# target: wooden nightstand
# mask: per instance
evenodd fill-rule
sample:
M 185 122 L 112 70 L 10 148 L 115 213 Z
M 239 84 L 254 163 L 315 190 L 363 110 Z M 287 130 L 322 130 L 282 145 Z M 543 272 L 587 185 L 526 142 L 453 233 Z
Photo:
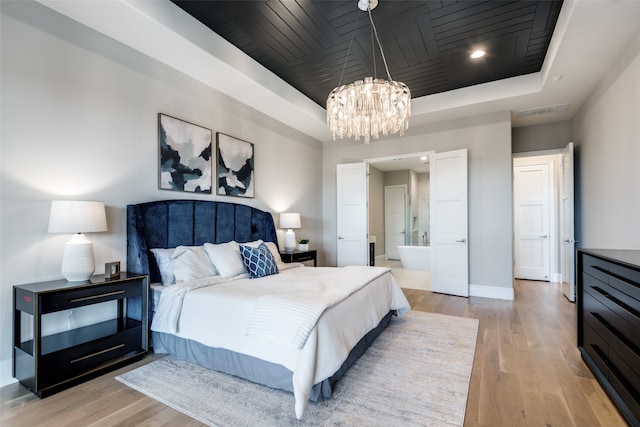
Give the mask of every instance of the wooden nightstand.
M 85 282 L 70 282 L 59 280 L 13 286 L 13 297 L 14 321 L 13 328 L 13 375 L 21 384 L 40 397 L 44 397 L 142 357 L 148 350 L 148 277 L 121 272 L 119 278 L 105 279 L 104 275 L 96 276 Z M 110 303 L 114 310 L 113 319 L 87 325 L 69 326 L 69 330 L 43 336 L 43 328 L 47 330 L 48 314 L 94 305 L 100 303 Z
M 317 250 L 300 251 L 296 250 L 292 252 L 280 252 L 280 255 L 283 262 L 287 263 L 308 261 L 312 260 L 314 264 L 314 267 L 317 267 Z

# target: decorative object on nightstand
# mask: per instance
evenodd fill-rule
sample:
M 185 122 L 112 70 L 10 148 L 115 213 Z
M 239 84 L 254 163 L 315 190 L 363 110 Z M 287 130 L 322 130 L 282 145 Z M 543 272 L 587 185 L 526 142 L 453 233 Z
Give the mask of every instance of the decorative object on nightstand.
M 121 270 L 119 261 L 113 261 L 115 262 L 111 262 L 105 263 L 105 278 L 110 280 L 113 279 L 118 279 L 120 276 L 120 272 Z
M 284 246 L 285 252 L 293 252 L 296 248 L 296 237 L 294 232 L 292 229 L 301 227 L 300 213 L 281 213 L 280 215 L 279 222 L 280 228 L 288 229 L 285 235 L 285 239 Z
M 300 239 L 298 242 L 298 248 L 296 248 L 300 251 L 308 251 L 309 249 L 309 239 Z
M 95 264 L 92 244 L 82 233 L 106 232 L 107 228 L 105 208 L 103 202 L 89 201 L 52 201 L 48 229 L 48 233 L 77 233 L 66 243 L 62 265 L 62 274 L 69 282 L 86 281 L 92 276 L 95 270 Z

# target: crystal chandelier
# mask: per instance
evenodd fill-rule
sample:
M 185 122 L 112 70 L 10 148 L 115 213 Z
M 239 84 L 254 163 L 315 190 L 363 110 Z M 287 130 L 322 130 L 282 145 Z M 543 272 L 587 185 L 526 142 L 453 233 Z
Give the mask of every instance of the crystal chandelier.
M 377 6 L 378 0 L 359 0 L 358 7 L 362 10 L 368 12 L 370 23 L 384 63 L 388 80 L 369 77 L 359 80 L 347 85 L 339 85 L 329 94 L 326 107 L 327 115 L 327 123 L 335 142 L 336 136 L 341 138 L 354 136 L 357 142 L 363 136 L 365 144 L 369 144 L 371 137 L 377 139 L 381 133 L 385 135 L 399 133 L 401 137 L 408 127 L 411 115 L 411 94 L 409 89 L 404 83 L 393 81 L 390 75 L 386 61 L 370 11 Z

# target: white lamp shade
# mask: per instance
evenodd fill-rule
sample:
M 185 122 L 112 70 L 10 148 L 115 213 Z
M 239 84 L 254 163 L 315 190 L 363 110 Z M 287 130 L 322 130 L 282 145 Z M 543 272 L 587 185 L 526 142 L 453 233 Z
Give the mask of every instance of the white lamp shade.
M 52 201 L 48 232 L 53 233 L 77 233 L 66 243 L 61 270 L 64 277 L 71 282 L 88 281 L 95 271 L 95 263 L 92 244 L 82 233 L 99 232 L 107 231 L 106 216 L 103 202 L 79 201 Z
M 103 202 L 87 201 L 52 201 L 48 230 L 49 233 L 79 233 L 102 232 L 107 231 L 107 227 L 105 209 Z
M 301 226 L 300 213 L 281 213 L 279 220 L 280 228 L 292 229 L 293 228 L 300 228 Z

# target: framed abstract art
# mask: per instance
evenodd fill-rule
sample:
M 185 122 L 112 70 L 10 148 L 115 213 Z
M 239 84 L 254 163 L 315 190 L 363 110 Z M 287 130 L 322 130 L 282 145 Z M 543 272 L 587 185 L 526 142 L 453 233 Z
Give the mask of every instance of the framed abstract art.
M 236 138 L 219 132 L 216 133 L 217 145 L 217 164 L 216 168 L 217 180 L 217 194 L 221 195 L 251 198 L 255 197 L 254 154 L 254 144 Z
M 159 189 L 211 194 L 212 190 L 212 130 L 163 114 L 159 112 L 158 117 L 159 159 Z

